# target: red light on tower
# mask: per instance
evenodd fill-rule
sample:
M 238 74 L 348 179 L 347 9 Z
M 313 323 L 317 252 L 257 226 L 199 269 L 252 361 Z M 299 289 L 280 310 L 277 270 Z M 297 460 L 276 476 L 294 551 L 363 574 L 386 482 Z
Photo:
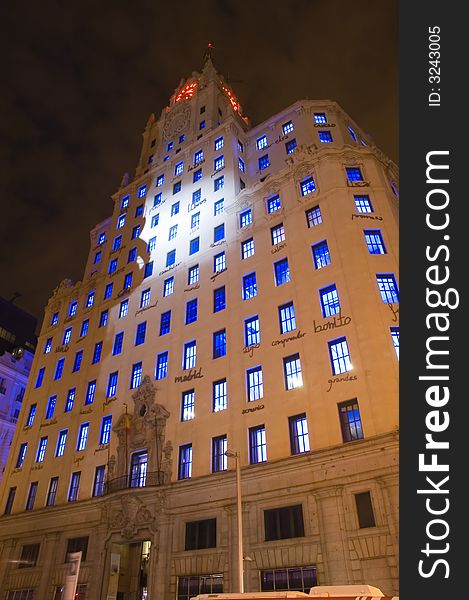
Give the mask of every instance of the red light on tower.
M 194 94 L 198 84 L 197 80 L 183 87 L 183 89 L 177 94 L 175 98 L 175 102 L 179 102 L 181 100 L 188 100 L 192 98 Z

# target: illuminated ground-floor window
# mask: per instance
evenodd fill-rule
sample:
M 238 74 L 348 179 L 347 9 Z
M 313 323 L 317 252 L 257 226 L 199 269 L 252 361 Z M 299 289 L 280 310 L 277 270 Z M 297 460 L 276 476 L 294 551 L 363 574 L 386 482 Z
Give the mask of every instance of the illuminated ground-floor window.
M 317 570 L 315 566 L 300 566 L 290 568 L 266 570 L 260 572 L 261 587 L 261 591 L 279 591 L 283 590 L 298 591 L 309 593 L 310 588 L 317 585 Z
M 178 577 L 177 586 L 177 600 L 190 600 L 190 598 L 199 594 L 223 593 L 223 574 L 210 574 L 208 575 L 202 575 L 182 576 Z

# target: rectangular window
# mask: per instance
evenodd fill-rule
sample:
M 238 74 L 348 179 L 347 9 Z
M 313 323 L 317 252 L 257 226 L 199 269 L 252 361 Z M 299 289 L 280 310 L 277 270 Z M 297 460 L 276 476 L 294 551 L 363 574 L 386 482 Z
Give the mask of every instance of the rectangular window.
M 116 258 L 110 260 L 108 269 L 108 273 L 111 274 L 115 272 L 117 268 L 118 263 L 118 259 Z
M 263 375 L 261 366 L 257 366 L 246 371 L 247 381 L 247 399 L 249 402 L 258 400 L 263 397 Z
M 193 183 L 195 183 L 200 180 L 202 179 L 202 175 L 203 175 L 202 169 L 197 169 L 193 174 Z
M 330 264 L 331 260 L 327 242 L 325 240 L 312 246 L 313 261 L 316 269 L 320 269 Z
M 204 154 L 202 150 L 199 150 L 194 153 L 194 164 L 196 164 L 202 161 L 204 157 Z
M 35 416 L 37 409 L 37 404 L 32 404 L 30 407 L 28 417 L 26 424 L 27 427 L 32 426 Z
M 244 173 L 245 171 L 245 162 L 239 156 L 238 159 L 238 167 L 240 171 Z
M 64 366 L 65 358 L 62 358 L 57 361 L 54 376 L 54 380 L 58 380 L 61 378 L 63 371 Z M 37 385 L 36 383 L 36 387 L 40 387 Z M 43 376 L 44 372 L 42 372 Z M 41 382 L 42 384 L 42 379 Z
M 214 159 L 214 170 L 216 171 L 224 167 L 225 165 L 224 160 L 224 156 L 222 155 Z
M 279 311 L 280 333 L 282 334 L 287 333 L 296 329 L 296 321 L 293 302 L 291 302 L 286 304 L 279 307 Z
M 159 206 L 161 204 L 162 200 L 162 192 L 158 192 L 154 197 L 153 207 Z
M 226 379 L 224 379 L 213 382 L 213 412 L 218 412 L 227 408 L 227 384 Z
M 307 422 L 305 413 L 289 417 L 290 442 L 292 455 L 299 454 L 310 451 L 310 446 Z
M 136 255 L 137 251 L 136 247 L 134 247 L 130 249 L 128 253 L 128 258 L 127 263 L 130 263 L 135 261 L 136 259 Z
M 129 273 L 125 275 L 123 288 L 125 289 L 129 289 L 132 285 L 132 273 Z
M 320 299 L 322 314 L 324 318 L 329 317 L 339 313 L 341 309 L 340 304 L 338 293 L 335 284 L 331 285 L 319 290 Z
M 121 200 L 121 209 L 123 210 L 127 208 L 129 204 L 130 196 L 131 195 L 125 195 Z
M 140 303 L 140 308 L 144 308 L 150 305 L 151 289 L 149 288 L 141 292 Z
M 194 418 L 195 394 L 194 389 L 182 392 L 181 411 L 181 421 L 186 421 L 190 420 Z
M 215 192 L 221 189 L 223 189 L 224 185 L 224 176 L 222 175 L 214 180 L 214 190 Z
M 314 122 L 317 124 L 326 124 L 327 122 L 326 114 L 324 113 L 314 113 Z
M 81 474 L 81 472 L 72 472 L 68 496 L 68 501 L 71 502 L 78 500 L 78 496 Z
M 216 548 L 216 518 L 211 519 L 201 520 L 186 523 L 185 538 L 185 551 L 212 548 Z
M 175 264 L 176 252 L 176 250 L 174 249 L 167 253 L 166 260 L 166 267 L 169 267 Z
M 67 345 L 70 341 L 72 333 L 72 327 L 69 327 L 65 329 L 62 341 L 62 345 Z
M 370 201 L 369 196 L 365 195 L 355 195 L 354 198 L 355 205 L 358 213 L 373 213 L 373 208 Z
M 220 224 L 214 228 L 214 243 L 215 243 L 225 238 L 225 229 L 224 224 Z
M 48 438 L 49 437 L 45 436 L 40 438 L 36 455 L 36 461 L 37 463 L 42 462 L 44 461 L 46 449 L 47 448 Z
M 102 417 L 102 422 L 100 434 L 100 444 L 103 445 L 108 444 L 110 440 L 110 435 L 112 427 L 112 415 Z
M 88 382 L 87 390 L 85 398 L 85 405 L 93 404 L 95 395 L 96 389 L 96 380 L 95 380 Z
M 50 352 L 52 348 L 52 344 L 53 338 L 48 338 L 44 346 L 43 353 L 45 354 L 50 353 Z
M 333 139 L 330 131 L 326 130 L 318 132 L 319 138 L 320 143 L 329 143 L 333 142 Z
M 25 510 L 29 511 L 33 510 L 34 506 L 35 499 L 37 494 L 38 482 L 32 482 L 30 485 Z M 32 565 L 27 565 L 30 566 L 34 566 Z
M 89 423 L 82 423 L 80 426 L 78 435 L 77 444 L 77 451 L 84 451 L 86 447 L 89 433 Z
M 57 395 L 54 395 L 49 398 L 47 406 L 45 415 L 45 419 L 50 419 L 53 417 L 57 399 Z
M 212 438 L 212 472 L 218 472 L 227 470 L 227 458 L 226 454 L 227 448 L 227 435 L 223 435 Z
M 171 216 L 174 216 L 178 214 L 179 213 L 180 205 L 179 201 L 172 204 L 171 209 Z
M 290 281 L 290 271 L 287 257 L 281 260 L 274 263 L 275 283 L 278 286 L 282 285 Z
M 149 262 L 145 264 L 144 271 L 144 279 L 149 277 L 152 275 L 153 271 L 154 262 L 153 261 L 149 261 Z
M 364 438 L 364 436 L 358 402 L 355 398 L 354 400 L 343 402 L 338 404 L 339 417 L 343 441 L 348 442 Z
M 369 491 L 355 494 L 355 500 L 358 520 L 360 529 L 374 527 L 376 526 L 374 513 L 371 499 L 371 495 Z
M 199 280 L 199 265 L 195 265 L 195 266 L 189 268 L 188 273 L 188 285 L 191 285 L 196 284 Z
M 143 212 L 144 208 L 143 204 L 141 204 L 137 206 L 135 212 L 135 218 L 137 218 L 143 215 Z
M 117 355 L 121 353 L 122 351 L 124 335 L 124 332 L 120 332 L 115 335 L 112 353 L 112 355 Z
M 214 146 L 214 150 L 217 151 L 224 147 L 224 138 L 222 137 L 218 137 L 220 138 L 215 139 Z
M 57 325 L 59 317 L 58 314 L 58 312 L 54 312 L 52 317 L 51 320 L 51 326 Z
M 167 376 L 168 368 L 168 352 L 166 351 L 157 355 L 157 359 L 155 373 L 155 378 L 158 380 L 165 378 Z
M 178 477 L 179 480 L 190 478 L 192 473 L 192 444 L 186 444 L 179 447 Z
M 65 451 L 68 432 L 68 428 L 60 431 L 57 438 L 56 451 L 56 457 L 60 457 L 63 456 Z
M 363 178 L 360 167 L 347 167 L 346 170 L 347 178 L 349 182 L 362 181 L 363 181 Z
M 213 312 L 217 312 L 225 309 L 226 307 L 226 299 L 225 286 L 219 288 L 214 290 L 213 295 L 214 293 L 214 307 Z
M 136 239 L 139 237 L 140 233 L 141 225 L 139 224 L 135 226 L 134 226 L 132 230 L 131 239 Z
M 120 236 L 116 236 L 113 241 L 112 251 L 116 251 L 121 247 L 122 243 L 122 235 L 118 235 Z
M 191 216 L 191 229 L 196 229 L 200 224 L 200 212 L 197 212 Z
M 73 365 L 72 372 L 76 372 L 80 370 L 83 357 L 83 350 L 80 350 L 76 352 Z
M 101 357 L 103 342 L 101 341 L 95 344 L 92 361 L 92 364 L 95 364 L 99 362 Z
M 178 225 L 177 224 L 171 227 L 170 226 L 168 240 L 171 241 L 171 240 L 176 238 L 177 236 Z
M 394 274 L 387 273 L 385 274 L 376 274 L 377 282 L 382 301 L 389 304 L 399 302 L 399 293 L 396 280 Z
M 93 497 L 99 497 L 104 495 L 105 487 L 105 465 L 100 466 L 96 467 L 92 493 Z
M 163 297 L 165 297 L 171 295 L 174 291 L 174 277 L 170 277 L 164 281 L 163 292 Z
M 76 388 L 75 387 L 68 390 L 67 398 L 65 406 L 64 412 L 70 412 L 73 408 L 74 401 L 76 392 Z
M 103 311 L 102 311 L 100 315 L 99 324 L 98 326 L 100 327 L 104 327 L 107 325 L 108 317 L 108 311 L 107 309 Z M 126 302 L 128 306 L 128 301 L 125 301 L 121 303 L 121 307 Z
M 225 252 L 222 252 L 214 256 L 214 272 L 220 272 L 226 269 L 226 257 Z
M 156 187 L 161 187 L 164 183 L 164 174 L 162 174 L 158 176 L 156 180 Z
M 267 136 L 265 135 L 263 135 L 256 139 L 256 141 L 257 149 L 260 150 L 268 146 Z
M 244 330 L 245 346 L 250 346 L 255 345 L 260 343 L 260 323 L 258 315 L 249 318 L 244 321 Z
M 316 191 L 316 187 L 314 179 L 312 176 L 311 176 L 301 181 L 300 186 L 301 196 L 305 196 Z
M 15 466 L 15 468 L 20 468 L 23 466 L 26 454 L 28 444 L 25 442 L 20 445 L 20 447 L 17 459 Z
M 265 425 L 261 425 L 249 428 L 249 458 L 250 464 L 255 464 L 267 461 L 266 438 Z
M 44 377 L 45 371 L 45 367 L 41 367 L 38 372 L 35 385 L 35 389 L 41 387 Z M 57 363 L 56 369 L 55 373 L 57 374 L 57 371 L 60 360 L 64 361 L 64 359 L 60 359 Z M 57 379 L 60 378 L 60 374 L 57 378 L 55 374 L 53 379 Z M 62 364 L 62 370 L 63 368 L 63 362 Z
M 179 161 L 181 162 L 176 163 L 175 168 L 174 175 L 177 176 L 183 173 L 184 168 L 184 164 L 183 161 Z
M 70 553 L 80 552 L 81 550 L 82 556 L 81 561 L 85 563 L 87 556 L 88 543 L 89 539 L 87 535 L 86 537 L 82 537 L 70 538 L 67 541 L 67 545 L 65 559 L 65 563 L 67 560 L 67 558 Z M 81 596 L 77 595 L 77 600 L 82 600 Z
M 46 506 L 52 506 L 55 504 L 56 494 L 57 494 L 58 482 L 59 478 L 57 477 L 52 477 L 50 480 L 49 487 L 46 500 Z
M 141 198 L 145 196 L 146 194 L 146 185 L 142 185 L 138 188 L 137 197 L 137 198 Z
M 289 390 L 303 386 L 301 365 L 300 361 L 300 357 L 298 353 L 283 358 L 284 371 L 285 383 L 286 389 Z
M 18 564 L 18 568 L 23 568 L 34 567 L 36 566 L 40 548 L 40 543 L 22 545 L 20 560 Z M 31 596 L 27 596 L 23 599 L 20 595 L 19 599 L 13 598 L 13 600 L 33 600 L 33 593 Z M 36 483 L 36 489 L 37 491 L 37 481 Z M 6 599 L 10 600 L 10 598 Z M 26 590 L 28 592 L 30 591 Z
M 224 199 L 220 199 L 214 203 L 214 216 L 216 216 L 223 213 L 224 211 Z
M 281 196 L 277 195 L 273 197 L 268 199 L 267 200 L 267 212 L 270 214 L 276 212 L 281 209 L 281 204 L 280 197 Z
M 132 368 L 130 385 L 130 389 L 135 389 L 140 386 L 142 378 L 142 362 L 138 362 L 138 363 L 133 364 Z
M 113 284 L 112 282 L 108 284 L 107 284 L 105 288 L 104 298 L 105 300 L 110 298 L 112 297 L 113 289 Z
M 313 587 L 317 585 L 317 570 L 316 566 L 310 565 L 308 566 L 303 566 L 264 570 L 260 571 L 261 585 L 261 591 L 297 591 L 309 594 L 309 590 Z
M 254 242 L 253 238 L 250 238 L 241 243 L 241 253 L 242 259 L 246 259 L 254 255 Z
M 146 321 L 138 324 L 137 326 L 135 338 L 135 346 L 143 344 L 145 342 L 146 330 Z
M 399 361 L 399 327 L 392 327 L 390 328 L 391 336 L 395 352 L 398 359 Z
M 303 516 L 302 505 L 297 505 L 293 506 L 288 506 L 275 509 L 264 510 L 265 541 L 279 540 L 305 536 Z
M 151 219 L 151 228 L 153 228 L 158 225 L 159 221 L 159 214 L 155 214 L 157 215 L 153 215 Z
M 108 380 L 107 392 L 106 396 L 109 398 L 111 397 L 115 397 L 117 392 L 118 376 L 118 371 L 110 373 Z
M 357 139 L 356 135 L 353 129 L 349 126 L 348 129 L 351 137 L 356 143 Z
M 148 253 L 150 253 L 154 251 L 156 247 L 156 236 L 153 237 L 149 239 L 151 240 L 148 241 L 147 248 Z
M 192 206 L 195 206 L 200 202 L 201 198 L 201 188 L 200 188 L 193 192 L 192 197 Z
M 117 222 L 117 229 L 124 227 L 125 224 L 126 216 L 127 215 L 123 214 L 119 216 Z
M 312 208 L 307 210 L 306 209 L 305 215 L 306 213 L 306 218 L 309 229 L 310 228 L 314 227 L 322 223 L 322 217 L 321 212 L 319 206 L 316 206 Z
M 171 310 L 168 310 L 161 314 L 160 323 L 160 332 L 159 334 L 160 336 L 168 334 L 170 332 L 171 322 Z
M 243 300 L 249 299 L 257 296 L 257 290 L 256 273 L 254 272 L 243 276 L 243 291 L 242 296 Z
M 226 355 L 226 330 L 224 329 L 213 333 L 213 358 L 215 359 Z
M 96 292 L 92 291 L 88 293 L 87 299 L 85 305 L 86 308 L 89 308 L 93 306 L 95 297 L 95 293 Z
M 184 343 L 183 366 L 184 370 L 195 368 L 196 364 L 196 340 L 190 342 Z
M 69 306 L 68 315 L 69 316 L 75 316 L 77 311 L 78 302 L 76 301 L 72 301 Z
M 142 451 L 133 453 L 131 458 L 130 479 L 130 488 L 145 487 L 146 483 L 147 470 L 148 464 L 148 453 L 146 449 Z
M 186 304 L 186 310 L 185 323 L 188 324 L 197 321 L 198 305 L 197 299 L 189 300 Z
M 335 375 L 352 370 L 352 365 L 347 342 L 345 337 L 341 337 L 328 343 L 332 372 Z
M 89 328 L 89 319 L 87 319 L 82 322 L 80 333 L 80 337 L 84 337 L 87 335 Z M 112 293 L 112 288 L 111 291 Z
M 271 235 L 272 245 L 276 245 L 284 241 L 285 239 L 285 234 L 283 222 L 271 228 Z
M 189 250 L 189 255 L 192 255 L 198 252 L 200 247 L 200 239 L 201 238 L 197 237 L 191 240 L 190 239 Z
M 285 149 L 287 154 L 292 154 L 297 146 L 297 143 L 295 138 L 285 143 Z
M 380 230 L 376 229 L 377 230 L 364 230 L 365 241 L 367 245 L 368 250 L 370 254 L 387 254 L 383 238 Z
M 242 228 L 246 227 L 252 223 L 252 209 L 249 208 L 240 213 L 239 217 L 240 221 L 240 227 Z
M 288 121 L 288 122 L 282 125 L 283 134 L 286 135 L 287 135 L 292 132 L 293 132 L 294 128 L 293 122 L 292 121 Z
M 4 515 L 8 515 L 11 514 L 16 493 L 16 487 L 10 487 L 9 490 L 6 504 L 5 506 Z

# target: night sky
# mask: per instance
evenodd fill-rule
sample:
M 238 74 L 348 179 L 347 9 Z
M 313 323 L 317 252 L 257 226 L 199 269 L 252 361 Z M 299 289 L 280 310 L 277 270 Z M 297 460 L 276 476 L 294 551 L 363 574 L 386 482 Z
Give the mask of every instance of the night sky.
M 126 170 L 133 177 L 141 148 L 142 132 L 152 111 L 158 117 L 179 82 L 201 68 L 208 40 L 215 46 L 212 55 L 216 69 L 228 79 L 253 126 L 300 99 L 335 99 L 391 159 L 398 163 L 398 0 L 289 0 L 264 2 L 221 0 L 173 1 L 151 0 L 90 0 L 68 1 L 34 0 L 5 4 L 0 15 L 2 50 L 0 106 L 0 196 L 3 209 L 0 221 L 0 296 L 10 299 L 18 291 L 21 295 L 15 303 L 42 321 L 44 305 L 62 279 L 81 280 L 88 251 L 90 229 L 113 213 L 111 194 L 116 192 Z

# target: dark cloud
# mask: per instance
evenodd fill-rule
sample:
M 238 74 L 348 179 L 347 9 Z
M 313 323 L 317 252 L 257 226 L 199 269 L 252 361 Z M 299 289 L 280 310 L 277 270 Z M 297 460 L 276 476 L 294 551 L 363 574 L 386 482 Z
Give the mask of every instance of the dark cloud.
M 201 0 L 197 2 L 111 1 L 82 0 L 76 3 L 45 0 L 40 2 L 12 3 L 1 17 L 1 38 L 7 51 L 2 58 L 2 91 L 0 105 L 0 193 L 4 209 L 0 225 L 2 285 L 0 295 L 10 298 L 17 289 L 23 296 L 16 302 L 42 320 L 42 309 L 54 288 L 63 278 L 80 279 L 88 251 L 89 229 L 112 213 L 111 194 L 117 190 L 124 171 L 133 174 L 140 151 L 141 135 L 150 112 L 160 113 L 179 81 L 201 67 L 202 58 L 208 39 L 215 45 L 214 60 L 217 67 L 229 79 L 253 125 L 258 123 L 301 98 L 335 99 L 374 139 L 378 146 L 397 163 L 398 99 L 397 0 L 357 0 L 353 3 L 342 0 L 295 0 L 264 3 L 223 0 Z

